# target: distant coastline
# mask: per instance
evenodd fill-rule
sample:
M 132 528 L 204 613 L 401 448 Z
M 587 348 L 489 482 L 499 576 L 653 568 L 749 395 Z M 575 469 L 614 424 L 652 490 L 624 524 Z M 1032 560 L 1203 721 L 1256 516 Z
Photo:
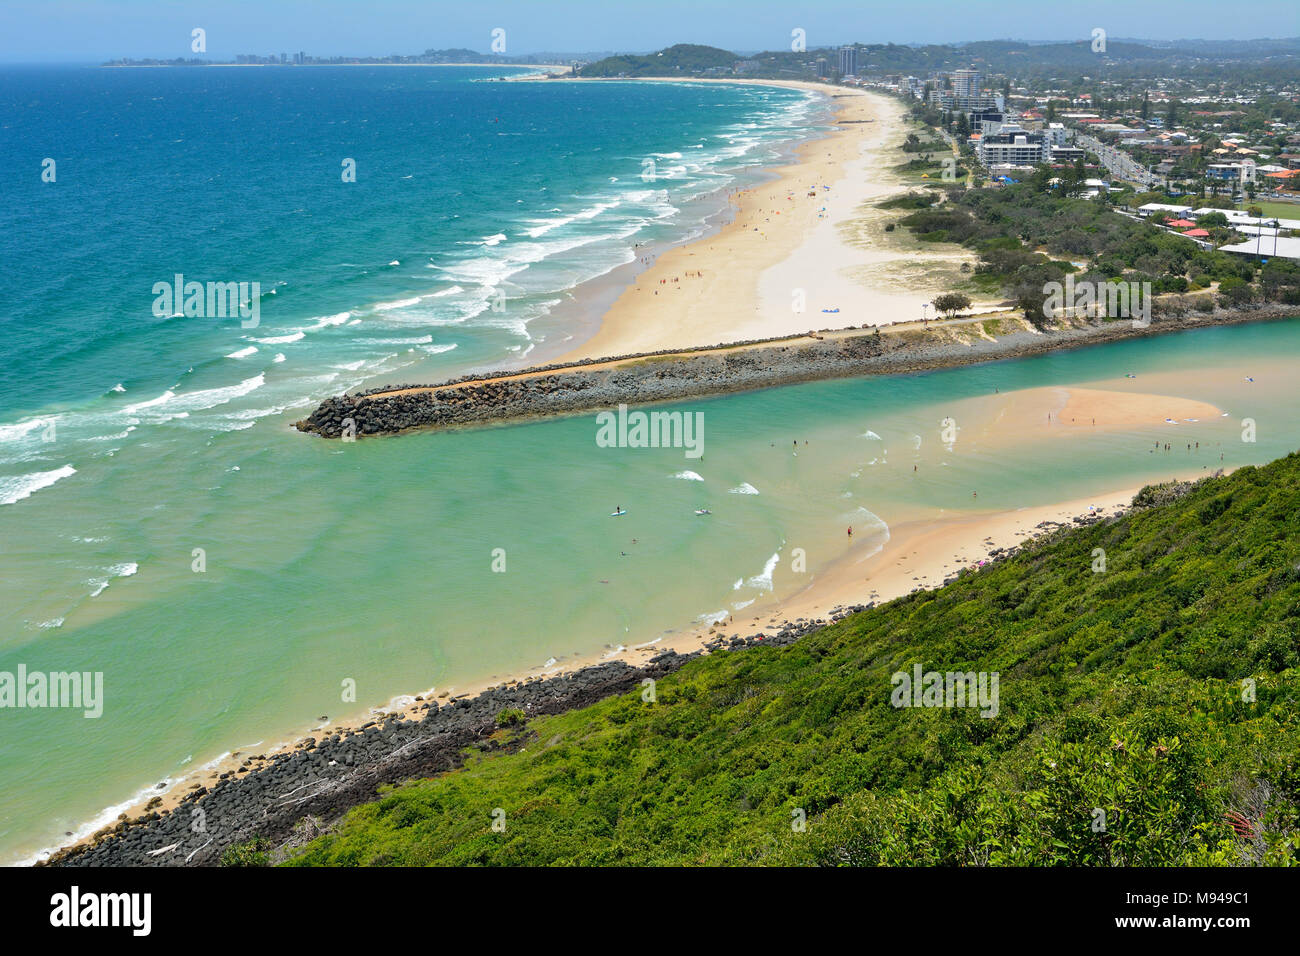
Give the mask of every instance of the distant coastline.
M 266 68 L 341 67 L 460 67 L 497 68 L 525 70 L 535 74 L 565 75 L 571 71 L 572 67 L 556 64 L 511 64 L 472 62 L 456 63 L 407 63 L 367 62 L 279 64 L 274 63 L 212 62 L 145 63 L 111 63 L 98 64 L 103 69 L 143 69 L 183 67 L 235 67 Z

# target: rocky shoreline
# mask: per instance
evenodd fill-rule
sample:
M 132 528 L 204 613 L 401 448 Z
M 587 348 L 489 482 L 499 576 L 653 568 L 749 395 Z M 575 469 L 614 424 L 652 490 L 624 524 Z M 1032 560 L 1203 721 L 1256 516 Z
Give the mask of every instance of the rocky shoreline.
M 872 374 L 897 374 L 1041 354 L 1046 352 L 1205 327 L 1295 317 L 1294 306 L 1266 305 L 1209 313 L 1159 314 L 1144 328 L 1124 319 L 1109 322 L 1083 321 L 1046 331 L 1036 330 L 1021 318 L 1004 315 L 957 324 L 934 323 L 926 328 L 911 322 L 865 330 L 829 330 L 785 339 L 584 360 L 577 363 L 472 375 L 436 385 L 388 385 L 325 400 L 305 419 L 295 423 L 296 429 L 331 439 L 392 434 L 418 428 L 443 428 L 493 424 L 606 409 L 622 404 L 649 404 L 812 381 Z
M 226 849 L 259 838 L 277 846 L 303 842 L 338 820 L 350 808 L 377 799 L 379 786 L 432 776 L 461 766 L 468 752 L 512 751 L 529 742 L 526 733 L 504 743 L 493 736 L 501 729 L 503 712 L 522 711 L 523 720 L 585 707 L 606 698 L 639 689 L 644 678 L 660 679 L 707 652 L 740 650 L 760 646 L 784 646 L 870 604 L 832 610 L 829 620 L 786 622 L 768 634 L 719 636 L 689 655 L 667 650 L 637 667 L 618 661 L 589 666 L 568 674 L 508 682 L 473 697 L 423 701 L 424 718 L 416 720 L 395 715 L 326 737 L 301 740 L 294 749 L 269 756 L 252 755 L 209 788 L 197 785 L 168 813 L 152 809 L 135 819 L 124 816 L 83 843 L 62 849 L 37 866 L 218 866 Z

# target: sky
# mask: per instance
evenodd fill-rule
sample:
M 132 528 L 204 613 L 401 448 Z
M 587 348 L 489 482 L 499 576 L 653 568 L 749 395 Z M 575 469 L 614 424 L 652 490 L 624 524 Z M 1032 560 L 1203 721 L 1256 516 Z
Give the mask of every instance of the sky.
M 83 0 L 0 0 L 0 63 L 97 62 L 120 57 L 190 57 L 192 29 L 203 28 L 209 59 L 233 59 L 236 54 L 305 51 L 315 56 L 411 54 L 430 48 L 462 47 L 488 52 L 494 28 L 505 30 L 506 54 L 609 51 L 645 52 L 680 42 L 702 43 L 737 51 L 790 48 L 792 29 L 804 29 L 808 47 L 856 42 L 939 43 L 987 39 L 1046 40 L 1090 39 L 1092 28 L 1102 27 L 1111 38 L 1177 39 L 1186 38 L 1238 39 L 1300 35 L 1300 18 L 1294 0 L 1251 0 L 1248 17 L 1225 17 L 1223 0 L 1096 0 L 1086 6 L 1033 0 L 778 0 Z

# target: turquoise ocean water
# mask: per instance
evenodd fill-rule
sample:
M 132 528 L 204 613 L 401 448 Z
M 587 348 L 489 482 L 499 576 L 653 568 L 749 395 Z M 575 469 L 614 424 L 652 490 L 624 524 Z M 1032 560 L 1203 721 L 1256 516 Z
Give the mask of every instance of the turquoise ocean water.
M 0 229 L 7 281 L 0 328 L 0 669 L 103 671 L 106 709 L 99 720 L 64 710 L 0 710 L 0 860 L 20 860 L 115 812 L 112 807 L 226 752 L 308 731 L 317 716 L 382 705 L 396 696 L 535 668 L 616 645 L 640 643 L 806 584 L 787 570 L 789 548 L 805 547 L 813 573 L 843 553 L 845 520 L 883 543 L 890 524 L 964 509 L 1013 507 L 1088 495 L 1199 467 L 1261 462 L 1296 448 L 1298 322 L 1200 332 L 925 375 L 822 383 L 684 404 L 706 422 L 703 460 L 674 449 L 601 449 L 593 417 L 345 444 L 307 437 L 288 428 L 319 398 L 365 384 L 429 380 L 560 352 L 591 327 L 575 289 L 635 260 L 638 250 L 703 232 L 723 190 L 746 184 L 824 120 L 820 100 L 791 90 L 692 85 L 495 82 L 505 71 L 463 68 L 7 71 L 0 86 Z M 1027 446 L 1011 438 L 941 444 L 937 424 L 990 392 L 1075 382 L 1199 398 L 1227 410 L 1227 418 Z M 178 273 L 195 280 L 261 282 L 260 323 L 153 315 L 153 285 Z M 1206 454 L 1174 462 L 1146 451 L 1172 428 L 1203 443 Z M 1258 421 L 1258 442 L 1240 441 L 1240 418 Z M 342 681 L 356 681 L 357 705 L 340 703 Z M 56 159 L 57 181 L 41 182 L 43 158 Z M 341 162 L 356 160 L 357 182 L 341 182 Z

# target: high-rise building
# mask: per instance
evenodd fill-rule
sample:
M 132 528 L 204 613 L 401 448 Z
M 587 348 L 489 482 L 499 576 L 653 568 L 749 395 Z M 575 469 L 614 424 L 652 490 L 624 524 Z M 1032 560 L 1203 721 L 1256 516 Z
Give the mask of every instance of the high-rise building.
M 839 73 L 845 76 L 855 76 L 857 72 L 857 47 L 853 45 L 848 45 L 840 48 L 838 52 L 839 58 Z
M 929 102 L 942 110 L 969 112 L 991 109 L 1004 110 L 1004 102 L 1000 95 L 985 94 L 982 90 L 983 77 L 980 71 L 972 69 L 961 69 L 948 74 L 940 74 L 940 84 L 930 93 Z M 942 81 L 945 76 L 947 82 Z
M 979 71 L 971 69 L 960 69 L 952 73 L 952 89 L 955 96 L 959 98 L 974 97 L 980 95 L 982 76 Z

